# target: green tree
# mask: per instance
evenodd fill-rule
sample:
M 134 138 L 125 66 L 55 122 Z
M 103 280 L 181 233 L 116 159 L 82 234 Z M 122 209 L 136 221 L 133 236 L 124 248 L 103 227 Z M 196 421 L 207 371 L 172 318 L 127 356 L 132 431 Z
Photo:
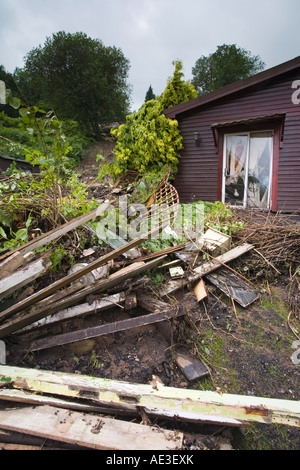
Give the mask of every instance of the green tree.
M 150 85 L 145 97 L 145 102 L 149 101 L 153 99 L 156 99 L 156 97 L 154 93 L 151 85 Z
M 161 97 L 160 98 L 160 102 L 163 109 L 166 109 L 175 106 L 180 103 L 185 102 L 196 97 L 197 97 L 197 91 L 193 84 L 188 81 L 183 81 L 184 74 L 182 71 L 183 66 L 181 61 L 178 60 L 173 62 L 175 69 L 172 77 L 168 79 L 167 85 Z
M 142 105 L 138 112 L 128 115 L 126 119 L 126 123 L 111 131 L 117 139 L 114 155 L 114 160 L 109 169 L 110 174 L 116 178 L 128 170 L 135 170 L 143 174 L 157 170 L 161 171 L 163 167 L 176 171 L 180 155 L 179 151 L 182 147 L 182 139 L 178 127 L 178 121 L 166 118 L 164 110 L 175 105 L 188 100 L 198 95 L 192 84 L 183 80 L 182 65 L 181 61 L 177 61 L 172 64 L 176 67 L 173 76 L 169 79 L 164 93 L 156 99 L 148 101 Z
M 214 53 L 207 56 L 203 56 L 198 59 L 192 69 L 193 78 L 192 83 L 197 89 L 199 94 L 203 94 L 208 93 L 224 86 L 253 75 L 263 70 L 265 65 L 259 56 L 254 56 L 248 51 L 238 47 L 235 44 L 229 45 L 224 44 L 218 47 Z
M 27 54 L 24 68 L 17 72 L 20 81 L 26 89 L 31 91 L 44 107 L 53 108 L 60 119 L 73 119 L 82 124 L 98 138 L 100 137 L 99 125 L 111 122 L 124 120 L 129 108 L 130 87 L 127 82 L 129 67 L 129 61 L 125 57 L 120 49 L 113 47 L 105 47 L 99 39 L 92 39 L 82 32 L 72 34 L 61 31 L 46 39 L 44 46 L 40 46 L 32 50 Z

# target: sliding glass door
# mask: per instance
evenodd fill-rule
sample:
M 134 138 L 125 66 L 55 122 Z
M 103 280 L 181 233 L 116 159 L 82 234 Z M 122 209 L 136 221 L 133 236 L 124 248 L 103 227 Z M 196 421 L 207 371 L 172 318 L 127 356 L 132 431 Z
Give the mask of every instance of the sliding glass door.
M 224 141 L 223 178 L 222 200 L 231 205 L 241 207 L 255 207 L 265 209 L 269 209 L 270 205 L 271 194 L 273 150 L 273 131 L 267 131 L 265 132 L 257 132 L 225 135 Z

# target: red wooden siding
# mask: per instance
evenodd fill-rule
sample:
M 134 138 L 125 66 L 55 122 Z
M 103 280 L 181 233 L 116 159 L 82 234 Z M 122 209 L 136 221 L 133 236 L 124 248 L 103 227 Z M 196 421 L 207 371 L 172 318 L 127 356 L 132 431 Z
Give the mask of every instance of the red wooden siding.
M 182 113 L 177 115 L 184 146 L 175 183 L 178 190 L 181 202 L 187 202 L 202 200 L 213 202 L 220 199 L 221 168 L 211 126 L 216 123 L 258 117 L 265 115 L 286 114 L 283 145 L 279 150 L 278 161 L 278 186 L 275 178 L 274 180 L 273 196 L 278 196 L 272 207 L 287 212 L 300 212 L 300 105 L 292 104 L 292 84 L 294 80 L 300 80 L 300 68 L 280 77 L 276 77 L 271 81 L 258 84 L 256 89 L 250 88 Z M 199 132 L 200 138 L 200 147 L 195 146 L 194 132 Z M 246 124 L 242 129 L 247 130 Z M 228 132 L 224 128 L 222 132 Z M 265 128 L 271 129 L 270 125 Z

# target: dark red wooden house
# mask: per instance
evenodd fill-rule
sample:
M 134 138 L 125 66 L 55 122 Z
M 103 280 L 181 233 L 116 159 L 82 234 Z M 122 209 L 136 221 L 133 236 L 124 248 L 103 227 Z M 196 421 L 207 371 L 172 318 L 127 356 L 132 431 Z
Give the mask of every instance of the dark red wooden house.
M 291 213 L 300 211 L 300 57 L 253 76 L 176 106 L 165 111 L 166 116 L 177 120 L 183 140 L 183 148 L 175 183 L 181 202 L 186 203 L 200 200 L 214 202 L 218 200 L 240 207 L 249 207 Z

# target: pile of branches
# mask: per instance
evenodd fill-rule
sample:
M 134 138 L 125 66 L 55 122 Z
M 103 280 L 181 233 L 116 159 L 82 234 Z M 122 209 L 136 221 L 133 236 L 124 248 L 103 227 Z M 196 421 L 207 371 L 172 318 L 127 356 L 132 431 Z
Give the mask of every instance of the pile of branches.
M 281 275 L 286 276 L 287 282 L 288 303 L 290 310 L 288 320 L 289 326 L 297 338 L 300 339 L 300 217 L 296 215 L 284 215 L 247 210 L 245 211 L 235 211 L 235 217 L 244 224 L 244 229 L 234 234 L 237 242 L 247 242 L 251 244 L 255 247 L 249 256 L 246 266 L 239 266 L 239 269 L 250 271 L 246 274 L 252 274 L 253 279 L 261 278 L 270 279 L 270 277 Z
M 248 210 L 249 211 L 236 211 L 235 216 L 244 223 L 244 229 L 236 233 L 235 236 L 239 242 L 247 242 L 253 244 L 255 248 L 254 252 L 255 256 L 251 259 L 251 263 L 259 269 L 267 265 L 279 274 L 284 274 L 292 277 L 299 266 L 300 254 L 300 217 L 289 215 L 285 215 L 269 213 L 265 213 Z

